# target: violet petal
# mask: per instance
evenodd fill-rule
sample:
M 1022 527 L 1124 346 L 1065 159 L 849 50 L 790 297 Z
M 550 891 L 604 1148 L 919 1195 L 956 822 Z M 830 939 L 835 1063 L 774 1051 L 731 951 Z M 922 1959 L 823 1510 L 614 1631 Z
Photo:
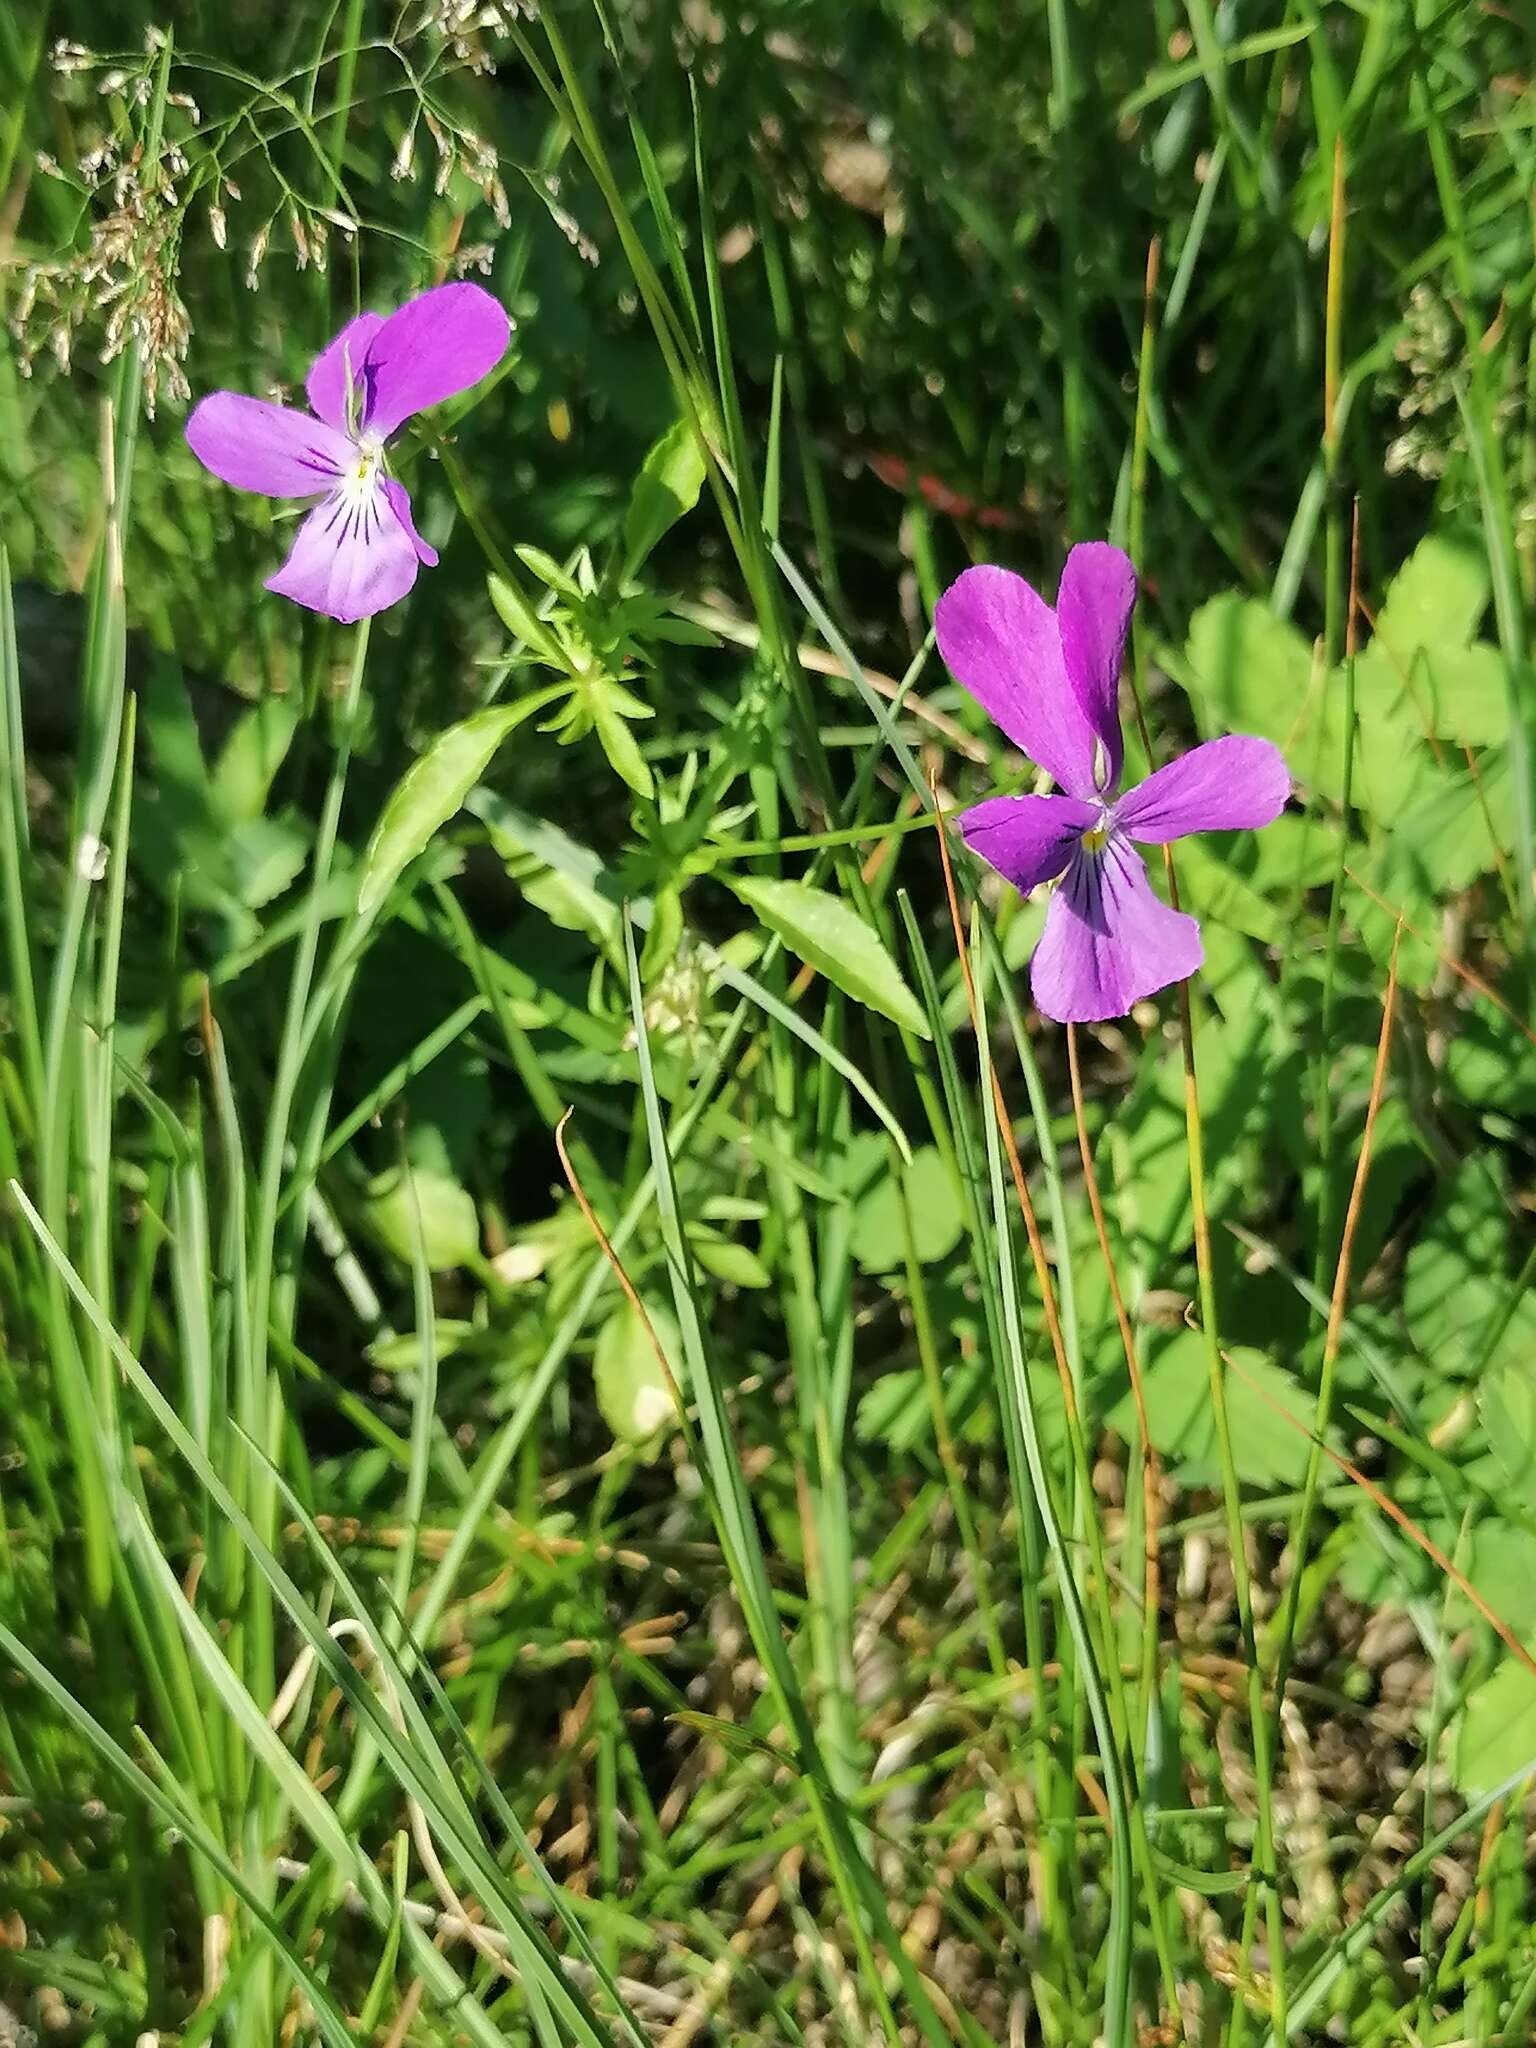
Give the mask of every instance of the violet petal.
M 335 429 L 302 410 L 281 406 L 241 394 L 221 390 L 200 401 L 188 418 L 184 434 L 197 459 L 215 475 L 236 488 L 276 497 L 312 497 L 329 490 L 354 457 L 353 443 Z
M 364 370 L 369 344 L 384 323 L 384 316 L 366 311 L 350 321 L 312 364 L 305 386 L 310 405 L 317 416 L 342 432 L 350 430 L 347 407 L 349 365 L 351 387 L 357 398 L 355 418 L 360 421 L 366 412 L 369 395 Z
M 307 516 L 283 567 L 267 581 L 266 588 L 346 624 L 379 612 L 406 595 L 416 580 L 419 565 L 416 547 L 385 495 L 377 490 L 366 499 L 352 502 L 336 491 Z
M 403 484 L 392 478 L 381 479 L 381 487 L 412 544 L 420 562 L 429 567 L 436 567 L 439 560 L 438 551 L 421 537 L 415 525 L 410 498 Z
M 966 843 L 1023 894 L 1063 873 L 1084 833 L 1097 826 L 1102 815 L 1099 806 L 1068 796 L 1023 795 L 988 799 L 964 812 L 958 822 Z
M 1118 699 L 1118 687 L 1126 638 L 1137 593 L 1136 574 L 1128 556 L 1107 542 L 1089 542 L 1071 549 L 1060 580 L 1056 610 L 1066 674 L 1092 730 L 1103 746 L 1105 771 L 1100 785 L 1107 789 L 1118 785 L 1123 755 Z
M 1144 843 L 1164 843 L 1197 831 L 1259 828 L 1279 816 L 1291 791 L 1290 777 L 1279 749 L 1263 738 L 1237 735 L 1218 738 L 1194 748 L 1158 770 L 1121 798 L 1115 809 L 1115 825 L 1128 836 Z
M 1067 676 L 1055 614 L 1022 577 L 993 565 L 968 568 L 945 592 L 935 608 L 935 632 L 946 664 L 1009 738 L 1073 797 L 1090 798 L 1095 794 L 1094 765 L 1095 733 Z
M 383 321 L 369 344 L 363 370 L 369 401 L 361 424 L 371 433 L 386 439 L 406 418 L 478 382 L 500 359 L 509 343 L 510 323 L 504 308 L 488 291 L 469 282 L 455 282 L 421 293 Z
M 1127 843 L 1113 836 L 1098 854 L 1079 850 L 1051 904 L 1043 934 L 1032 961 L 1031 984 L 1036 1007 L 1057 1022 L 1089 1022 L 1126 1015 L 1138 1001 L 1197 971 L 1204 958 L 1197 920 L 1165 906 L 1152 892 L 1142 860 Z

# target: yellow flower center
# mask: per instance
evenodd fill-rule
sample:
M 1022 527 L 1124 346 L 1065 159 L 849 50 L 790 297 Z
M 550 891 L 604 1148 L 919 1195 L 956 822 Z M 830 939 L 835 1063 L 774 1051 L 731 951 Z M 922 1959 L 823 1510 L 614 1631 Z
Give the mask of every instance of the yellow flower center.
M 1081 845 L 1086 852 L 1093 854 L 1100 852 L 1107 842 L 1108 834 L 1107 826 L 1100 824 L 1083 833 L 1081 837 Z

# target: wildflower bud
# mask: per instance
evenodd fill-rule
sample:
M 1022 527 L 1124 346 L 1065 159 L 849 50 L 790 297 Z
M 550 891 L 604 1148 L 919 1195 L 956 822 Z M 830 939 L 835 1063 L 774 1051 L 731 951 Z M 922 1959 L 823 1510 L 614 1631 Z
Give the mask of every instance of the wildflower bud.
M 290 228 L 298 259 L 298 266 L 302 270 L 308 267 L 311 255 L 309 240 L 304 225 L 297 211 L 291 211 L 290 216 Z
M 246 281 L 249 288 L 254 289 L 256 285 L 260 267 L 267 249 L 270 231 L 270 223 L 266 223 L 259 229 L 252 243 L 247 266 Z
M 398 181 L 408 178 L 411 174 L 414 161 L 415 139 L 415 125 L 414 120 L 406 131 L 402 138 L 391 167 L 391 177 Z
M 210 231 L 217 247 L 222 251 L 227 247 L 227 223 L 224 210 L 215 203 L 210 203 L 209 210 Z

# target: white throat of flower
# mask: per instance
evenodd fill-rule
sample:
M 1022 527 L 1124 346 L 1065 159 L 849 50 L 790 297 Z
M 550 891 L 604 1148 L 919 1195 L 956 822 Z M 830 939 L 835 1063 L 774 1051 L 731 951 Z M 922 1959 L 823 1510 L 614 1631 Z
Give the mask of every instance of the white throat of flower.
M 350 513 L 361 513 L 370 509 L 378 491 L 384 463 L 384 443 L 377 435 L 361 435 L 354 441 L 354 458 L 342 473 L 339 483 L 339 492 Z

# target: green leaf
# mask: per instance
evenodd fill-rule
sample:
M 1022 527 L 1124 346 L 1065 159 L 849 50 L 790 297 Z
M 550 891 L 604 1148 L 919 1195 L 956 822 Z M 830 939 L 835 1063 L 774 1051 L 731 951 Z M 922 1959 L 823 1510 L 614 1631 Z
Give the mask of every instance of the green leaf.
M 654 798 L 654 780 L 632 730 L 602 686 L 593 686 L 590 695 L 590 709 L 599 740 L 610 763 L 621 778 L 636 795 L 647 799 Z
M 1174 1858 L 1154 1846 L 1152 1854 L 1159 1872 L 1167 1881 L 1206 1897 L 1233 1896 L 1244 1890 L 1252 1881 L 1252 1872 L 1246 1868 L 1216 1872 L 1204 1870 Z
M 964 1215 L 952 1176 L 935 1147 L 916 1149 L 908 1173 L 907 1191 L 916 1256 L 921 1264 L 937 1264 L 950 1255 L 964 1232 Z M 867 1274 L 898 1272 L 904 1267 L 905 1255 L 898 1186 L 893 1173 L 881 1173 L 856 1204 L 850 1244 L 856 1261 Z
M 1536 1677 L 1513 1656 L 1507 1656 L 1493 1676 L 1472 1693 L 1463 1712 L 1455 1751 L 1454 1774 L 1459 1791 L 1468 1798 L 1488 1793 L 1528 1762 L 1536 1769 Z
M 1427 742 L 1431 736 L 1455 745 L 1496 745 L 1508 736 L 1508 694 L 1504 659 L 1494 647 L 1470 641 L 1488 602 L 1489 580 L 1484 552 L 1467 537 L 1444 533 L 1428 535 L 1396 573 L 1378 614 L 1372 644 L 1356 659 L 1355 676 L 1359 731 L 1354 780 L 1355 800 L 1394 829 L 1408 810 L 1435 798 L 1449 771 Z M 1329 679 L 1330 698 L 1340 697 L 1341 676 Z
M 1267 737 L 1286 750 L 1298 775 L 1311 767 L 1303 738 L 1316 725 L 1320 700 L 1310 645 L 1298 629 L 1276 616 L 1263 602 L 1226 592 L 1202 605 L 1191 620 L 1185 655 L 1184 686 L 1207 716 L 1212 732 L 1243 732 Z
M 383 1244 L 407 1264 L 415 1257 L 415 1234 L 412 1210 L 412 1189 L 420 1212 L 421 1237 L 428 1269 L 439 1273 L 477 1262 L 480 1254 L 479 1224 L 474 1199 L 450 1173 L 413 1165 L 408 1181 L 405 1171 L 396 1168 L 376 1179 L 369 1188 L 369 1217 Z
M 1390 910 L 1351 888 L 1356 903 L 1352 914 L 1368 951 L 1383 966 L 1391 954 L 1397 911 L 1401 910 L 1421 936 L 1404 933 L 1398 962 L 1402 985 L 1420 989 L 1429 986 L 1441 968 L 1435 943 L 1440 901 L 1495 869 L 1500 851 L 1514 844 L 1513 792 L 1505 754 L 1486 755 L 1477 775 L 1439 773 L 1434 796 L 1410 810 L 1390 816 L 1390 834 L 1361 877 Z
M 223 843 L 231 884 L 240 902 L 250 909 L 259 909 L 285 890 L 303 868 L 309 849 L 309 831 L 291 810 L 277 817 L 253 816 L 240 821 L 227 835 Z
M 516 544 L 514 552 L 525 567 L 549 587 L 571 600 L 580 602 L 582 592 L 577 582 L 557 561 L 544 550 L 530 544 Z
M 675 1398 L 638 1314 L 627 1298 L 617 1305 L 599 1333 L 593 1360 L 594 1390 L 599 1410 L 616 1440 L 637 1445 L 652 1443 L 663 1429 L 677 1421 Z M 675 1380 L 679 1371 L 682 1344 L 674 1316 L 661 1303 L 647 1302 L 647 1314 Z
M 508 579 L 492 573 L 487 579 L 487 588 L 494 608 L 510 632 L 536 650 L 547 651 L 552 645 L 547 627 L 517 587 Z
M 1529 1115 L 1536 1107 L 1536 1063 L 1529 1040 L 1511 1019 L 1485 1005 L 1458 1011 L 1455 1030 L 1449 1035 L 1445 1049 L 1445 1070 L 1455 1094 L 1465 1103 L 1506 1115 Z
M 152 664 L 141 693 L 141 717 L 155 767 L 155 788 L 173 817 L 203 822 L 211 816 L 211 800 L 206 766 L 191 701 L 179 668 L 169 658 L 159 657 Z
M 882 1443 L 903 1455 L 934 1439 L 934 1415 L 923 1372 L 917 1366 L 883 1372 L 860 1398 L 855 1419 L 855 1435 L 860 1441 Z M 953 1429 L 967 1444 L 990 1444 L 997 1438 L 998 1420 L 995 1406 L 986 1398 L 990 1390 L 991 1366 L 984 1357 L 946 1361 L 943 1383 L 944 1404 Z
M 1503 1327 L 1485 1367 L 1484 1385 L 1497 1373 L 1501 1392 L 1509 1385 L 1502 1377 L 1506 1369 L 1520 1370 L 1536 1352 L 1536 1302 L 1525 1293 L 1510 1312 L 1512 1224 L 1490 1161 L 1474 1157 L 1465 1163 L 1429 1215 L 1408 1258 L 1403 1288 L 1403 1313 L 1415 1345 L 1441 1380 L 1462 1380 L 1484 1360 L 1491 1339 Z
M 1474 1540 L 1469 1579 L 1479 1594 L 1506 1625 L 1521 1635 L 1536 1627 L 1536 1532 L 1510 1525 L 1495 1514 L 1479 1524 Z M 1470 1620 L 1470 1608 L 1464 1610 Z
M 670 528 L 696 506 L 707 472 L 696 434 L 688 423 L 680 420 L 655 443 L 645 458 L 626 511 L 624 577 L 632 576 Z
M 771 1283 L 770 1275 L 756 1254 L 746 1245 L 711 1232 L 695 1229 L 689 1233 L 690 1246 L 699 1265 L 716 1278 L 738 1288 L 753 1290 L 767 1288 Z
M 1238 1477 L 1248 1485 L 1299 1485 L 1307 1462 L 1313 1402 L 1295 1380 L 1275 1367 L 1260 1351 L 1233 1346 L 1225 1382 L 1231 1436 Z M 1185 1329 L 1172 1336 L 1143 1376 L 1150 1431 L 1158 1451 L 1174 1465 L 1177 1477 L 1186 1486 L 1219 1485 L 1221 1474 L 1205 1344 L 1202 1334 Z M 1115 1427 L 1128 1437 L 1134 1424 L 1134 1407 L 1129 1393 L 1111 1416 Z M 1284 1417 L 1291 1416 L 1302 1426 L 1294 1427 Z
M 849 906 L 833 894 L 796 882 L 753 877 L 734 877 L 729 885 L 788 947 L 842 991 L 924 1039 L 930 1036 L 926 1019 L 880 939 Z
M 1280 935 L 1281 913 L 1252 887 L 1223 855 L 1198 837 L 1191 837 L 1179 847 L 1179 880 L 1185 908 L 1202 919 L 1211 919 L 1265 943 L 1274 943 Z
M 268 694 L 242 716 L 229 735 L 210 778 L 213 808 L 222 816 L 237 822 L 258 817 L 263 811 L 273 781 L 286 756 L 299 725 L 299 707 L 291 696 Z
M 1390 720 L 1401 735 L 1431 732 L 1451 747 L 1496 745 L 1506 740 L 1509 722 L 1509 697 L 1504 659 L 1498 650 L 1484 643 L 1464 648 L 1417 648 L 1406 660 L 1392 656 L 1379 639 L 1356 660 L 1356 686 L 1364 739 L 1374 742 Z M 1369 770 L 1371 756 L 1369 744 L 1363 754 Z
M 442 826 L 454 816 L 510 731 L 560 693 L 558 687 L 535 693 L 510 707 L 495 707 L 478 712 L 442 733 L 411 766 L 389 796 L 363 858 L 357 905 L 358 919 L 366 920 L 377 911 L 410 861 L 422 853 Z
M 646 937 L 641 963 L 642 975 L 648 985 L 665 972 L 676 956 L 684 933 L 684 918 L 680 891 L 674 883 L 663 882 L 658 888 L 652 904 L 652 922 Z
M 1485 1376 L 1477 1395 L 1479 1410 L 1491 1451 L 1519 1501 L 1536 1504 L 1536 1372 L 1529 1355 L 1510 1359 Z M 1532 1573 L 1532 1586 L 1536 1592 L 1536 1573 Z
M 1376 636 L 1404 666 L 1419 648 L 1447 649 L 1467 646 L 1487 607 L 1490 587 L 1485 549 L 1470 532 L 1443 531 L 1426 536 L 1393 576 L 1376 618 Z

